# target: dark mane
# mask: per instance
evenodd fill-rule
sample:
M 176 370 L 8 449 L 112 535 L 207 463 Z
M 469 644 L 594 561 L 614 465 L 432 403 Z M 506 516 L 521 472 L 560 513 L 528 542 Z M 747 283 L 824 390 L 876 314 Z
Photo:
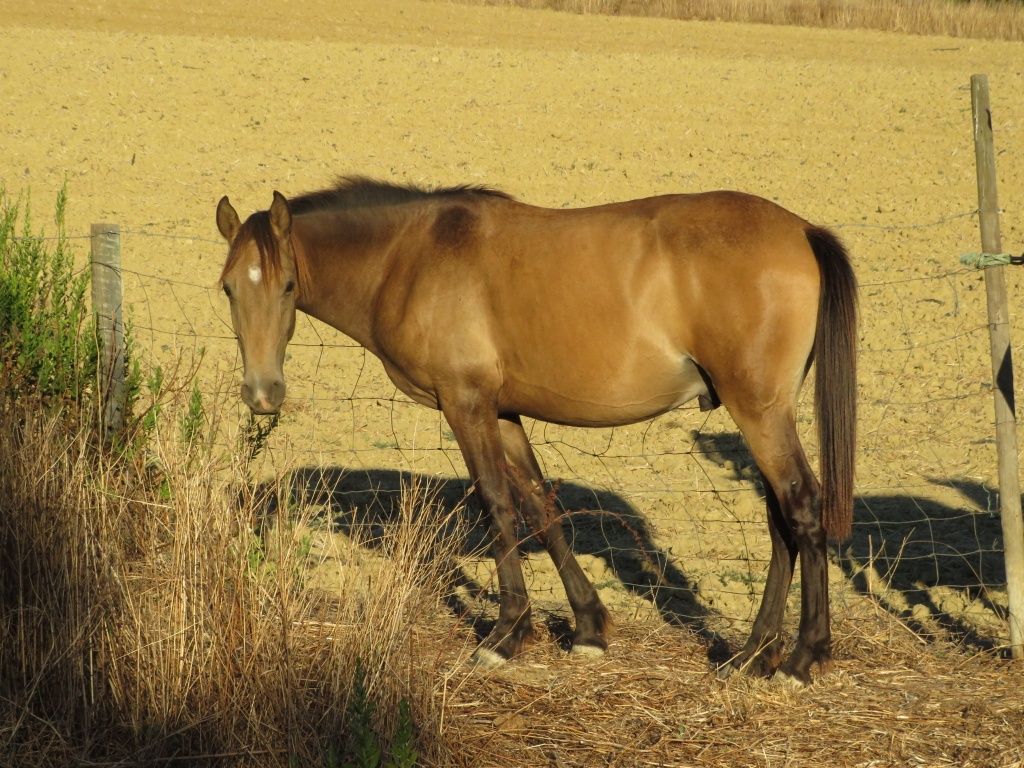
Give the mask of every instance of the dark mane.
M 432 198 L 471 195 L 487 196 L 512 200 L 512 196 L 502 191 L 482 185 L 463 185 L 439 188 L 427 188 L 412 184 L 401 185 L 359 176 L 346 176 L 338 179 L 334 187 L 308 193 L 289 199 L 289 208 L 294 215 L 327 209 L 345 208 L 366 208 L 391 205 L 398 205 Z
M 318 211 L 344 209 L 363 209 L 404 204 L 428 199 L 464 196 L 481 196 L 512 200 L 512 196 L 495 188 L 479 185 L 463 185 L 439 188 L 426 188 L 411 184 L 400 185 L 359 176 L 340 177 L 334 187 L 304 194 L 288 200 L 288 207 L 293 216 Z M 241 226 L 232 243 L 220 280 L 235 266 L 241 255 L 244 245 L 251 240 L 255 242 L 259 253 L 261 270 L 272 280 L 281 273 L 281 259 L 271 227 L 268 211 L 259 211 L 252 214 Z M 309 281 L 308 266 L 301 258 L 296 264 L 298 291 L 300 298 Z

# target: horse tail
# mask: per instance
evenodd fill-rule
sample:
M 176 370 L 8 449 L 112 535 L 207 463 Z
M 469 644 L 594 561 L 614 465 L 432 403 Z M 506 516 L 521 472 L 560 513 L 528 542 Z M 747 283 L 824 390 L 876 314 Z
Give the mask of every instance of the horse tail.
M 816 362 L 815 395 L 821 481 L 821 509 L 822 521 L 829 538 L 840 541 L 848 539 L 852 532 L 856 429 L 856 403 L 857 283 L 846 249 L 837 237 L 827 229 L 811 226 L 805 233 L 819 266 L 821 281 L 815 340 L 812 354 Z

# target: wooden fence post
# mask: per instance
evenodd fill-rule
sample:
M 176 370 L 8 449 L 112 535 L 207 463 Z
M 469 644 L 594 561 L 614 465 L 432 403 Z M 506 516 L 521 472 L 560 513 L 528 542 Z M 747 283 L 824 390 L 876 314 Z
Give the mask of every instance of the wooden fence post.
M 118 224 L 99 223 L 91 225 L 92 281 L 92 298 L 100 350 L 98 374 L 102 407 L 102 425 L 104 436 L 108 438 L 121 430 L 124 421 L 126 357 L 122 304 L 120 229 Z
M 1006 288 L 1002 265 L 984 269 L 987 300 L 995 405 L 1000 507 L 1009 608 L 1010 647 L 1013 658 L 1024 658 L 1024 523 L 1021 515 L 1013 372 Z M 997 254 L 1001 252 L 1001 243 L 992 124 L 987 75 L 973 75 L 971 79 L 972 106 L 982 253 Z

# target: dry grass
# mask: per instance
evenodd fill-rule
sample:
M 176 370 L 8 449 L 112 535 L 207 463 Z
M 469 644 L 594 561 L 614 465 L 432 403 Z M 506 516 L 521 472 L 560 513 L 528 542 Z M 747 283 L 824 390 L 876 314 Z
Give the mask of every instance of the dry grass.
M 548 9 L 576 13 L 642 16 L 694 20 L 712 20 L 849 29 L 869 29 L 927 35 L 946 35 L 956 37 L 1014 40 L 1024 40 L 1024 4 L 1017 2 L 956 2 L 950 0 L 601 0 L 460 0 L 466 3 Z
M 434 504 L 425 488 L 409 488 L 397 513 L 380 531 L 304 540 L 318 526 L 313 505 L 293 504 L 290 524 L 269 526 L 262 540 L 251 534 L 269 495 L 285 498 L 286 480 L 250 488 L 248 465 L 205 444 L 184 444 L 170 403 L 145 462 L 119 464 L 95 455 L 83 431 L 11 402 L 0 406 L 0 554 L 3 558 L 0 666 L 0 764 L 7 766 L 324 765 L 327 747 L 345 744 L 352 726 L 348 705 L 357 658 L 376 709 L 375 728 L 387 745 L 401 698 L 411 703 L 421 766 L 560 766 L 912 765 L 1011 766 L 1023 759 L 1024 669 L 989 655 L 974 656 L 937 638 L 924 640 L 869 600 L 838 589 L 835 672 L 797 692 L 770 681 L 713 677 L 707 643 L 681 628 L 621 617 L 609 656 L 592 662 L 568 657 L 546 633 L 516 662 L 494 672 L 478 672 L 465 663 L 476 639 L 469 618 L 444 604 L 465 533 L 461 515 Z
M 403 513 L 378 544 L 390 552 L 389 567 L 370 570 L 343 562 L 335 586 L 345 600 L 328 600 L 305 585 L 311 559 L 308 542 L 298 538 L 309 509 L 296 507 L 297 524 L 266 527 L 262 538 L 255 535 L 268 499 L 282 490 L 278 481 L 255 489 L 244 483 L 249 467 L 212 448 L 220 425 L 210 423 L 199 441 L 185 442 L 179 425 L 185 406 L 167 403 L 145 455 L 124 462 L 99 453 L 89 443 L 89 431 L 21 400 L 0 402 L 0 555 L 3 565 L 0 607 L 0 765 L 9 766 L 217 764 L 232 765 L 322 765 L 329 748 L 343 755 L 351 730 L 349 703 L 357 660 L 361 663 L 377 731 L 385 748 L 397 722 L 399 701 L 409 701 L 424 757 L 445 764 L 445 740 L 439 736 L 442 700 L 434 695 L 445 677 L 423 669 L 414 646 L 415 616 L 424 611 L 439 615 L 440 585 L 447 584 L 444 533 L 460 530 L 416 488 L 409 489 Z

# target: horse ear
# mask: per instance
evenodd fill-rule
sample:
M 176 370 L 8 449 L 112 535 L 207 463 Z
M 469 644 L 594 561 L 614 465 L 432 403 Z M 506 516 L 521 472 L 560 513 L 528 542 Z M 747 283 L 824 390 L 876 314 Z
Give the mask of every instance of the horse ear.
M 289 210 L 287 201 L 283 195 L 275 190 L 272 204 L 269 211 L 270 224 L 276 236 L 280 239 L 285 239 L 290 235 L 291 225 L 291 215 Z
M 241 225 L 240 220 L 237 213 L 231 204 L 226 194 L 218 203 L 216 218 L 219 231 L 229 244 L 232 243 Z

